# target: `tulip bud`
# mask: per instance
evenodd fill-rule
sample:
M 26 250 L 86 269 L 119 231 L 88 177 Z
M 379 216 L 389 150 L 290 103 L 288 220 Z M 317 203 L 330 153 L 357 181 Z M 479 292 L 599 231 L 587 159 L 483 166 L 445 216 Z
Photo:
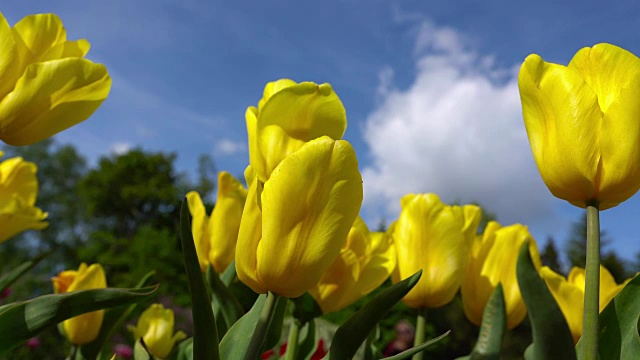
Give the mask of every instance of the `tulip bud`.
M 640 166 L 636 163 L 640 156 L 640 76 L 640 59 L 628 51 L 613 45 L 603 43 L 579 50 L 567 66 L 544 62 L 537 54 L 528 55 L 521 68 L 518 79 L 524 120 L 533 155 L 542 178 L 553 195 L 583 209 L 589 203 L 598 203 L 600 211 L 615 206 L 637 193 L 640 186 Z
M 35 206 L 38 189 L 38 183 L 36 175 L 37 169 L 36 165 L 30 162 L 26 162 L 20 156 L 3 161 L 0 165 L 0 243 L 23 231 L 31 229 L 37 230 L 44 229 L 49 223 L 42 221 L 47 218 L 47 214 Z
M 155 356 L 161 358 L 166 358 L 171 352 L 176 342 L 183 340 L 187 336 L 183 331 L 179 331 L 173 334 L 174 324 L 174 312 L 170 309 L 165 309 L 162 304 L 153 304 L 143 312 L 138 321 L 137 326 L 128 326 L 129 331 L 133 332 L 134 338 L 137 340 L 142 338 L 148 351 Z
M 100 264 L 93 264 L 88 266 L 83 262 L 77 270 L 67 270 L 59 273 L 58 276 L 52 278 L 53 287 L 56 294 L 61 294 L 81 290 L 85 290 L 106 288 L 106 277 L 103 269 Z M 75 345 L 80 345 L 88 343 L 96 339 L 99 333 L 101 327 L 104 314 L 104 309 L 80 315 L 64 321 L 62 327 L 65 335 L 69 342 Z
M 237 247 L 243 251 L 236 251 L 236 268 L 239 279 L 259 294 L 269 291 L 288 297 L 298 297 L 317 284 L 339 254 L 349 231 L 359 211 L 362 200 L 362 182 L 354 150 L 348 142 L 341 140 L 337 141 L 325 136 L 307 143 L 281 161 L 265 183 L 258 178 L 247 181 L 250 185 L 240 227 Z M 253 173 L 249 169 L 246 174 Z
M 243 209 L 246 198 L 247 191 L 242 184 L 226 171 L 218 173 L 218 193 L 216 203 L 210 218 L 207 213 L 199 194 L 193 190 L 186 195 L 188 205 L 192 218 L 192 229 L 196 250 L 202 271 L 206 270 L 208 264 L 212 265 L 217 273 L 222 273 L 234 259 L 237 239 Z
M 487 225 L 483 235 L 476 237 L 470 250 L 468 262 L 461 288 L 463 306 L 466 317 L 473 323 L 480 326 L 485 306 L 498 283 L 502 284 L 507 320 L 507 326 L 510 330 L 520 324 L 526 316 L 527 311 L 519 289 L 516 273 L 518 254 L 523 243 L 528 242 L 534 265 L 538 270 L 541 265 L 536 243 L 528 231 L 527 227 L 519 224 L 502 227 L 496 221 L 491 221 Z
M 413 308 L 425 307 L 432 308 L 443 306 L 451 301 L 460 286 L 467 262 L 469 249 L 481 216 L 481 209 L 476 205 L 454 206 L 444 205 L 436 194 L 407 194 L 401 200 L 402 210 L 399 218 L 389 229 L 396 247 L 398 260 L 396 270 L 392 277 L 394 284 L 422 269 L 423 273 L 418 283 L 403 299 L 404 303 Z

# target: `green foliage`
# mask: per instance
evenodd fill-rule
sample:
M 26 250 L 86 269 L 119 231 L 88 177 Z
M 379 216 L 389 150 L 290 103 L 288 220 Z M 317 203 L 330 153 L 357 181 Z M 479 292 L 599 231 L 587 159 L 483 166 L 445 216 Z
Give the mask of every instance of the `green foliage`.
M 517 277 L 520 290 L 528 311 L 528 315 L 531 321 L 533 329 L 533 343 L 525 353 L 525 360 L 569 360 L 577 358 L 573 344 L 573 339 L 564 316 L 547 287 L 535 268 L 529 250 L 529 246 L 526 242 L 521 248 L 518 258 L 517 267 Z
M 480 360 L 498 360 L 500 356 L 502 345 L 502 341 L 507 329 L 506 322 L 507 322 L 502 285 L 498 284 L 491 296 L 484 310 L 480 332 L 475 346 L 470 356 L 459 359 Z

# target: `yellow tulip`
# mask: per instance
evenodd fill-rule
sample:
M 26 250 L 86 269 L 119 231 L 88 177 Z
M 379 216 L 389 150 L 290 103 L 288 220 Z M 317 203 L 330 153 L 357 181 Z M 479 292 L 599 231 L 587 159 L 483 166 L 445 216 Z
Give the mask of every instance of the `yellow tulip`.
M 234 259 L 239 227 L 247 192 L 243 185 L 228 172 L 223 171 L 218 174 L 218 192 L 215 206 L 210 217 L 206 214 L 206 210 L 198 193 L 193 191 L 187 194 L 187 199 L 192 219 L 192 230 L 198 256 L 202 271 L 206 269 L 207 265 L 211 264 L 217 273 L 222 273 Z
M 396 265 L 396 252 L 391 239 L 386 233 L 377 232 L 371 233 L 362 219 L 358 217 L 349 232 L 346 243 L 341 249 L 340 254 L 315 287 L 311 288 L 309 292 L 314 298 L 325 313 L 339 310 L 350 305 L 380 286 L 392 273 Z
M 241 222 L 237 247 L 243 251 L 236 251 L 236 270 L 240 279 L 257 293 L 271 292 L 288 297 L 298 297 L 317 284 L 338 256 L 360 209 L 363 194 L 362 181 L 355 153 L 349 142 L 323 137 L 307 142 L 281 161 L 264 184 L 259 178 L 247 178 L 249 188 Z M 250 176 L 255 173 L 251 167 L 244 174 Z
M 563 313 L 573 337 L 576 344 L 582 335 L 585 285 L 585 269 L 576 267 L 572 268 L 567 279 L 545 266 L 540 269 L 540 275 L 544 280 L 558 305 Z M 626 280 L 623 284 L 617 284 L 613 277 L 606 268 L 600 265 L 600 282 L 599 311 L 602 312 L 606 306 L 622 289 L 631 279 Z
M 413 308 L 425 307 L 432 308 L 443 306 L 452 300 L 461 284 L 468 258 L 468 252 L 481 217 L 481 209 L 476 205 L 454 206 L 444 205 L 436 194 L 407 194 L 401 200 L 402 210 L 399 218 L 389 229 L 396 247 L 397 255 L 397 266 L 392 278 L 395 283 L 412 275 L 422 268 L 422 276 L 414 288 L 404 297 L 403 302 Z
M 148 351 L 156 357 L 163 358 L 167 357 L 176 343 L 188 337 L 183 331 L 178 331 L 173 335 L 174 325 L 174 312 L 170 309 L 165 309 L 162 304 L 151 304 L 141 315 L 136 326 L 128 326 L 129 331 L 133 332 L 134 338 L 137 340 L 142 338 Z
M 260 180 L 264 183 L 281 161 L 301 147 L 304 143 L 322 136 L 328 136 L 335 140 L 341 139 L 346 129 L 346 113 L 342 103 L 329 84 L 324 83 L 319 85 L 311 82 L 303 82 L 298 84 L 288 79 L 282 79 L 277 81 L 268 83 L 265 87 L 263 97 L 259 102 L 258 107 L 249 106 L 245 113 L 248 136 L 250 163 Z
M 533 155 L 543 180 L 554 196 L 566 200 L 572 204 L 584 208 L 588 202 L 597 202 L 602 210 L 618 205 L 636 193 L 640 187 L 640 166 L 636 163 L 640 156 L 640 74 L 640 59 L 628 51 L 613 45 L 603 43 L 579 50 L 567 66 L 544 62 L 537 54 L 528 55 L 519 72 L 519 84 L 524 120 Z
M 56 294 L 66 293 L 81 290 L 85 290 L 106 288 L 106 277 L 103 268 L 98 264 L 87 265 L 83 262 L 77 270 L 68 270 L 60 272 L 57 276 L 52 278 L 53 287 Z M 104 310 L 97 311 L 83 314 L 64 321 L 63 326 L 64 332 L 69 342 L 76 345 L 80 345 L 88 343 L 94 340 L 98 335 L 101 327 L 104 314 Z
M 84 58 L 90 47 L 86 40 L 68 41 L 61 20 L 54 14 L 30 15 L 17 22 L 12 29 L 4 17 L 0 12 L 0 103 L 0 139 L 11 145 L 28 145 L 47 138 L 88 118 L 108 96 L 111 84 L 111 79 L 104 65 L 94 63 Z
M 48 222 L 42 221 L 47 218 L 47 214 L 35 206 L 38 189 L 38 183 L 36 175 L 37 167 L 34 163 L 24 161 L 21 157 L 17 157 L 3 161 L 0 165 L 0 243 L 5 241 L 16 234 L 29 229 L 40 230 L 48 226 Z
M 470 250 L 468 262 L 461 288 L 463 306 L 466 317 L 473 323 L 477 325 L 481 325 L 484 309 L 492 293 L 499 283 L 502 283 L 507 319 L 507 328 L 512 329 L 523 321 L 527 314 L 526 307 L 520 293 L 516 275 L 516 268 L 518 255 L 521 245 L 528 242 L 534 265 L 538 270 L 541 265 L 536 243 L 525 226 L 518 224 L 502 227 L 496 221 L 491 221 L 487 225 L 483 235 L 476 237 Z

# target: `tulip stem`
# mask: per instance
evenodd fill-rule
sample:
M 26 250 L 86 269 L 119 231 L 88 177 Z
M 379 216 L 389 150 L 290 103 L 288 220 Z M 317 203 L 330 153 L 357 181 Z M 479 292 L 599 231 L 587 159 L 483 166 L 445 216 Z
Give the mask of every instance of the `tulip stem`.
M 587 205 L 587 243 L 586 266 L 586 278 L 584 303 L 583 340 L 583 360 L 596 360 L 598 357 L 598 351 L 599 341 L 598 337 L 599 329 L 599 299 L 600 255 L 600 231 L 598 201 L 590 201 Z
M 260 358 L 262 349 L 270 322 L 276 308 L 277 301 L 280 297 L 279 295 L 269 292 L 267 296 L 258 321 L 243 360 L 254 360 Z
M 69 355 L 68 355 L 67 359 L 71 360 L 75 360 L 78 348 L 78 346 L 71 344 Z
M 414 347 L 420 345 L 424 342 L 425 337 L 426 319 L 426 314 L 427 310 L 425 307 L 421 307 L 418 309 L 418 313 L 416 326 L 416 330 L 414 342 Z M 412 356 L 412 360 L 422 360 L 424 352 L 420 352 Z
M 293 360 L 295 359 L 298 342 L 299 332 L 300 326 L 300 322 L 297 318 L 293 318 L 289 333 L 287 344 L 285 360 Z

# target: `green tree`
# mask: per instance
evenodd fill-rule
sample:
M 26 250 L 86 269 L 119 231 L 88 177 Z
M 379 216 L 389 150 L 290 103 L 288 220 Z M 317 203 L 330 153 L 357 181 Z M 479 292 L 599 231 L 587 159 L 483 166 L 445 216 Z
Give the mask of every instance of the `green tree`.
M 541 261 L 543 265 L 547 266 L 557 273 L 562 273 L 562 267 L 560 263 L 559 254 L 556 247 L 555 242 L 552 236 L 548 236 L 544 247 L 541 253 Z
M 567 242 L 566 251 L 568 263 L 570 267 L 575 267 L 575 266 L 584 268 L 586 259 L 586 244 L 587 234 L 586 230 L 587 226 L 586 212 L 584 212 L 577 221 L 571 224 L 571 231 Z M 611 241 L 606 231 L 606 230 L 601 229 L 600 234 L 601 253 L 604 251 Z

